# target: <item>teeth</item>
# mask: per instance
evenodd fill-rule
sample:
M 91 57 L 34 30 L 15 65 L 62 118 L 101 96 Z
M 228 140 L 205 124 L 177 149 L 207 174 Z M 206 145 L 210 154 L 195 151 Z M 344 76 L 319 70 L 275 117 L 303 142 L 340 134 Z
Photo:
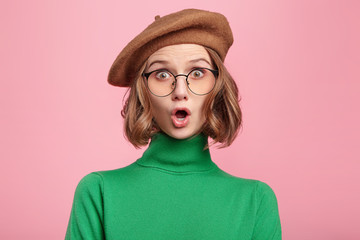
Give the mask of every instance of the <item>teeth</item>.
M 176 118 L 180 121 L 186 120 L 185 119 L 185 118 Z

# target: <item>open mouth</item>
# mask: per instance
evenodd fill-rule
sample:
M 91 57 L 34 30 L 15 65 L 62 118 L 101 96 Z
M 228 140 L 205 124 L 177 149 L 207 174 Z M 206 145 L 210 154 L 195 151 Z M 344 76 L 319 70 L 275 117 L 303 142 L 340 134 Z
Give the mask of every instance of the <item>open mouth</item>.
M 187 108 L 177 108 L 173 110 L 171 118 L 172 118 L 173 125 L 178 128 L 183 127 L 184 127 L 188 124 L 189 120 L 190 112 Z
M 188 115 L 186 111 L 182 110 L 178 110 L 180 111 L 176 111 L 175 115 L 178 120 L 180 121 L 184 121 L 187 115 Z

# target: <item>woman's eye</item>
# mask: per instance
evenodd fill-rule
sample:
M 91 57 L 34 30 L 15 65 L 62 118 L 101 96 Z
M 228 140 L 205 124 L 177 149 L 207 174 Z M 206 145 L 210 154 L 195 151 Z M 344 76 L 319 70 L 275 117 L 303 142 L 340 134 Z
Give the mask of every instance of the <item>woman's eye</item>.
M 161 72 L 157 72 L 156 74 L 156 78 L 159 79 L 166 79 L 170 77 L 170 74 L 168 72 L 162 71 Z
M 204 73 L 203 74 L 202 70 L 194 70 L 191 74 L 192 77 L 195 78 L 199 78 L 203 77 Z

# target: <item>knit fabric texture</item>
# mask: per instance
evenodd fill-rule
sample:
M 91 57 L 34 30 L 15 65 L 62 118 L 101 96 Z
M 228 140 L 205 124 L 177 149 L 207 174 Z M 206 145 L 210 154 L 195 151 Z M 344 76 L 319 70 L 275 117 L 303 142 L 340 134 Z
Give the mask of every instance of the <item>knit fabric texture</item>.
M 143 156 L 128 166 L 114 170 L 94 172 L 83 177 L 76 189 L 72 208 L 65 239 L 70 240 L 90 239 L 107 240 L 123 239 L 134 240 L 189 240 L 193 239 L 216 240 L 281 240 L 281 227 L 276 196 L 273 191 L 266 183 L 256 180 L 242 178 L 231 175 L 220 169 L 211 159 L 209 150 L 202 150 L 208 139 L 202 134 L 188 139 L 180 140 L 172 138 L 165 134 L 157 133 L 153 138 Z

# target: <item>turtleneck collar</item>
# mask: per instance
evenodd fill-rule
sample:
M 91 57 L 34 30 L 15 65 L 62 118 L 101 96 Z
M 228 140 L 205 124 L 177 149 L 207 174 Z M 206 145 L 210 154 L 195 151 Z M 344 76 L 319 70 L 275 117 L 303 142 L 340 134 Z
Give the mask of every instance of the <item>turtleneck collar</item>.
M 149 146 L 141 158 L 135 162 L 142 166 L 158 168 L 164 170 L 176 173 L 199 172 L 208 171 L 217 165 L 211 160 L 209 149 L 203 149 L 207 143 L 207 137 L 203 134 L 196 135 L 185 139 L 176 139 L 167 135 L 167 134 L 161 132 L 154 135 L 151 140 Z

